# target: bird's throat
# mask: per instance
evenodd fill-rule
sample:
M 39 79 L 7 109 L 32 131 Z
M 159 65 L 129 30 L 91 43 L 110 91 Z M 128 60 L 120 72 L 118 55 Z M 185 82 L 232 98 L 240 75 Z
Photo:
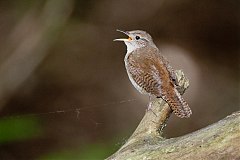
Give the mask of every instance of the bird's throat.
M 127 53 L 130 53 L 139 48 L 141 47 L 137 45 L 132 44 L 134 43 L 125 42 L 125 43 L 127 47 Z

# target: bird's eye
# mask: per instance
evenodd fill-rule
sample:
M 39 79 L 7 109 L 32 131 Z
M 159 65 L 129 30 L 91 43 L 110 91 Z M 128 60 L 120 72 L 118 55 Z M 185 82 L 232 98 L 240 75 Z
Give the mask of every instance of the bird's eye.
M 141 38 L 138 36 L 135 37 L 137 41 L 138 40 Z

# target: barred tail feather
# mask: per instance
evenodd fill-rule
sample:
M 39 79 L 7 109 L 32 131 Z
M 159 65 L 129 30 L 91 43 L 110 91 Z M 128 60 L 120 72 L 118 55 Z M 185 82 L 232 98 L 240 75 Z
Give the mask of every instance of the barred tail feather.
M 177 94 L 173 95 L 164 96 L 164 99 L 169 105 L 173 111 L 175 115 L 181 118 L 189 118 L 192 113 L 192 112 L 186 101 L 183 99 L 179 92 L 175 89 L 175 93 Z

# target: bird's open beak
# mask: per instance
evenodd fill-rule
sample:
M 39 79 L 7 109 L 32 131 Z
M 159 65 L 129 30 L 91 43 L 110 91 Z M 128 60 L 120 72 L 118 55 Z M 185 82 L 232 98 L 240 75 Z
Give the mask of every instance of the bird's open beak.
M 123 38 L 115 39 L 112 41 L 131 41 L 132 39 L 128 34 L 127 32 L 117 29 L 118 32 L 121 32 L 127 35 L 128 36 L 130 37 L 127 38 Z

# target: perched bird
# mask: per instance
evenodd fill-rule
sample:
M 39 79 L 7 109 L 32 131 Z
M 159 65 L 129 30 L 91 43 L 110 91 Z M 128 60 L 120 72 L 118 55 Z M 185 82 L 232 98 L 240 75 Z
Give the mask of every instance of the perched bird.
M 140 93 L 149 95 L 150 97 L 154 97 L 161 98 L 168 103 L 170 107 L 177 116 L 181 118 L 188 118 L 192 113 L 191 109 L 183 98 L 180 94 L 177 89 L 178 83 L 176 79 L 176 76 L 174 71 L 167 61 L 161 54 L 159 50 L 154 43 L 151 36 L 146 32 L 141 30 L 127 31 L 116 30 L 125 34 L 129 37 L 127 38 L 116 39 L 113 41 L 122 41 L 126 44 L 127 48 L 127 52 L 124 59 L 126 69 L 130 80 L 133 85 Z M 152 108 L 151 107 L 151 102 L 150 101 L 148 109 Z

